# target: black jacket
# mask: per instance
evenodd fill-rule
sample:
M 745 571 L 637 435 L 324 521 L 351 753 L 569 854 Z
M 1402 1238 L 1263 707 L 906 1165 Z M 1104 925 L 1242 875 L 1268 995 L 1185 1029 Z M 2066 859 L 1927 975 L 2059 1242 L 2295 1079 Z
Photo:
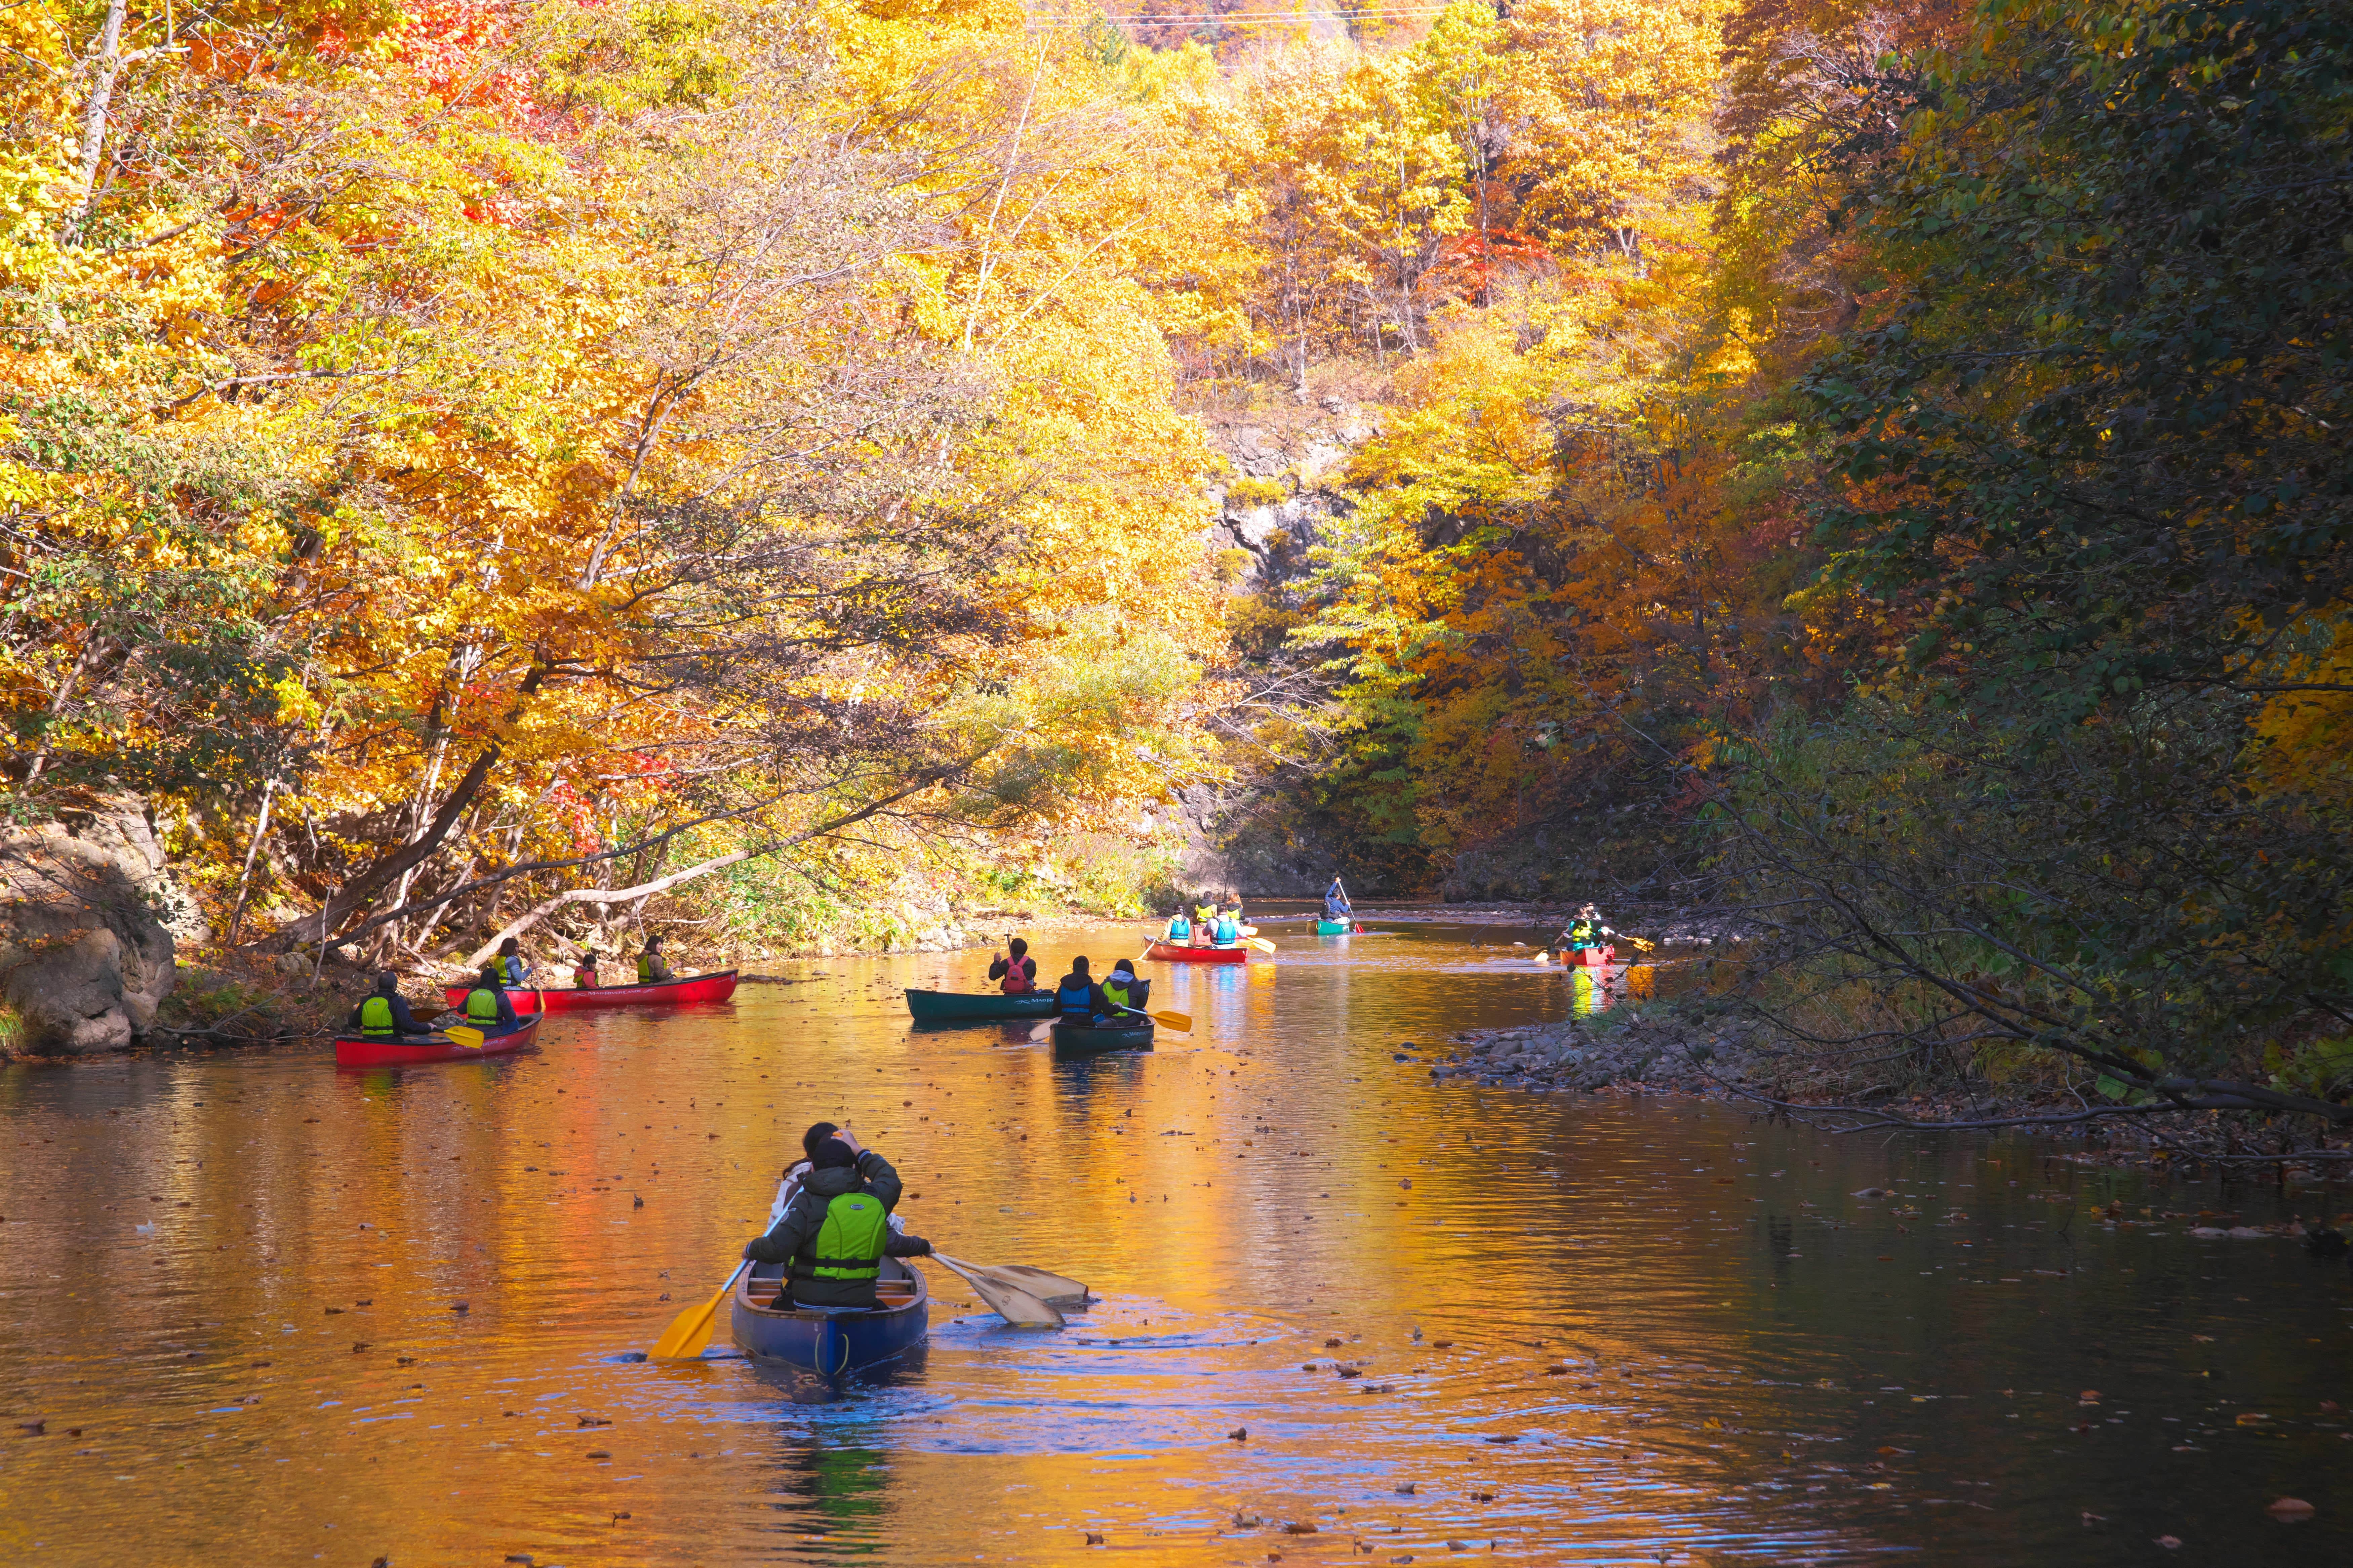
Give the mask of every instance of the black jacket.
M 420 1024 L 415 1017 L 404 997 L 396 993 L 384 997 L 389 1004 L 396 1033 L 405 1036 L 422 1036 L 431 1034 L 429 1026 Z M 361 1011 L 368 998 L 364 998 L 361 1004 L 354 1006 L 347 1021 L 347 1029 L 356 1036 L 364 1026 Z
M 758 1263 L 786 1263 L 793 1300 L 812 1305 L 871 1306 L 877 1303 L 872 1281 L 816 1279 L 811 1251 L 833 1197 L 862 1190 L 878 1196 L 887 1213 L 894 1211 L 904 1187 L 896 1171 L 878 1153 L 869 1149 L 860 1155 L 856 1168 L 833 1167 L 809 1171 L 773 1229 L 746 1245 L 744 1257 Z M 923 1256 L 931 1249 L 920 1237 L 892 1236 L 885 1244 L 885 1256 Z

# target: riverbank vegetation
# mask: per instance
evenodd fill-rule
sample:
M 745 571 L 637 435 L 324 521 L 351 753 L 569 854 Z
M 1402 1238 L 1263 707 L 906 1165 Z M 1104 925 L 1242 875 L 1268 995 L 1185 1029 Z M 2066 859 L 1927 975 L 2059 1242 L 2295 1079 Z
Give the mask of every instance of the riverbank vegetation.
M 1272 800 L 1275 835 L 1356 868 L 1360 889 L 1719 906 L 1761 933 L 1738 993 L 1815 1061 L 1873 1080 L 2021 1085 L 2106 1115 L 2207 1105 L 2344 1126 L 2353 1080 L 2346 540 L 2347 23 L 2283 1 L 1461 0 L 1430 12 L 1025 9 L 993 0 L 152 6 L 86 0 L 10 10 L 2 637 L 13 810 L 125 787 L 168 805 L 174 849 L 225 939 L 397 960 L 663 909 L 782 944 L 934 884 L 1136 910 L 1166 889 L 1174 792 L 1224 782 Z M 1352 409 L 1345 451 L 1240 474 L 1212 429 Z M 1252 553 L 1203 536 L 1220 511 L 1261 517 Z

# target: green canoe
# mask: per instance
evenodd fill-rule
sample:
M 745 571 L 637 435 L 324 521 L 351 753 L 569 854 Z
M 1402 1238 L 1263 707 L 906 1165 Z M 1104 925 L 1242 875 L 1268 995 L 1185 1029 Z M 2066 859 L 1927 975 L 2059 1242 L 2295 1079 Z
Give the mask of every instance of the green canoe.
M 1018 995 L 997 994 L 963 994 L 910 989 L 904 994 L 913 1019 L 924 1022 L 983 1021 L 1042 1017 L 1051 1016 L 1055 1010 L 1052 993 L 1044 991 Z
M 1316 922 L 1316 933 L 1320 936 L 1348 934 L 1353 928 L 1349 921 L 1331 921 L 1319 918 Z
M 1052 1029 L 1053 1046 L 1060 1055 L 1091 1055 L 1120 1050 L 1152 1049 L 1155 1027 L 1149 1021 L 1144 1021 L 1129 1026 L 1100 1027 L 1080 1026 L 1057 1023 Z

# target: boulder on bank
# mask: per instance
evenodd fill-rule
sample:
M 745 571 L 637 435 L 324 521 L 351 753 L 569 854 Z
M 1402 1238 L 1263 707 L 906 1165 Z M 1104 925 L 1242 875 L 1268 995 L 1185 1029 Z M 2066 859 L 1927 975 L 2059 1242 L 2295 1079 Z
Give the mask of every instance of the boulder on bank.
M 83 1054 L 123 1049 L 149 1031 L 175 979 L 175 936 L 197 938 L 204 929 L 193 900 L 169 878 L 160 843 L 143 804 L 130 796 L 107 796 L 47 822 L 0 830 L 0 1054 Z

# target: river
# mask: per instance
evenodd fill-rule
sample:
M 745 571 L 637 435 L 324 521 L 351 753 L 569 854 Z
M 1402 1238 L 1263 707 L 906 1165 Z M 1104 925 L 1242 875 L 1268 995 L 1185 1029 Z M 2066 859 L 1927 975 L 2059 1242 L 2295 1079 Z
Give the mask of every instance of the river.
M 2030 1138 L 1833 1137 L 1684 1100 L 1533 1095 L 1430 1079 L 1427 1048 L 1451 1028 L 1563 1016 L 1573 977 L 1535 970 L 1504 920 L 1409 910 L 1338 940 L 1270 921 L 1280 961 L 1218 971 L 1153 965 L 1155 1006 L 1190 1012 L 1197 1028 L 1148 1054 L 1060 1064 L 1020 1028 L 913 1029 L 903 987 L 978 988 L 986 953 L 794 962 L 716 1009 L 556 1017 L 534 1055 L 395 1072 L 337 1071 L 322 1046 L 0 1068 L 0 1562 L 298 1563 L 1082 1563 L 1104 1551 L 1172 1563 L 2346 1563 L 2353 1540 L 2353 1273 L 2284 1239 L 2198 1239 L 2186 1231 L 2353 1207 L 2343 1193 L 2140 1182 Z M 929 1349 L 895 1373 L 828 1389 L 736 1357 L 675 1365 L 628 1359 L 727 1273 L 808 1121 L 847 1121 L 906 1176 L 908 1226 L 965 1258 L 1035 1263 L 1087 1279 L 1103 1300 L 1060 1331 L 1009 1331 L 937 1269 Z M 1047 975 L 1073 950 L 1111 957 L 1140 947 L 1132 926 L 1046 940 Z M 2266 1513 L 2284 1494 L 2317 1508 L 2304 1523 Z

